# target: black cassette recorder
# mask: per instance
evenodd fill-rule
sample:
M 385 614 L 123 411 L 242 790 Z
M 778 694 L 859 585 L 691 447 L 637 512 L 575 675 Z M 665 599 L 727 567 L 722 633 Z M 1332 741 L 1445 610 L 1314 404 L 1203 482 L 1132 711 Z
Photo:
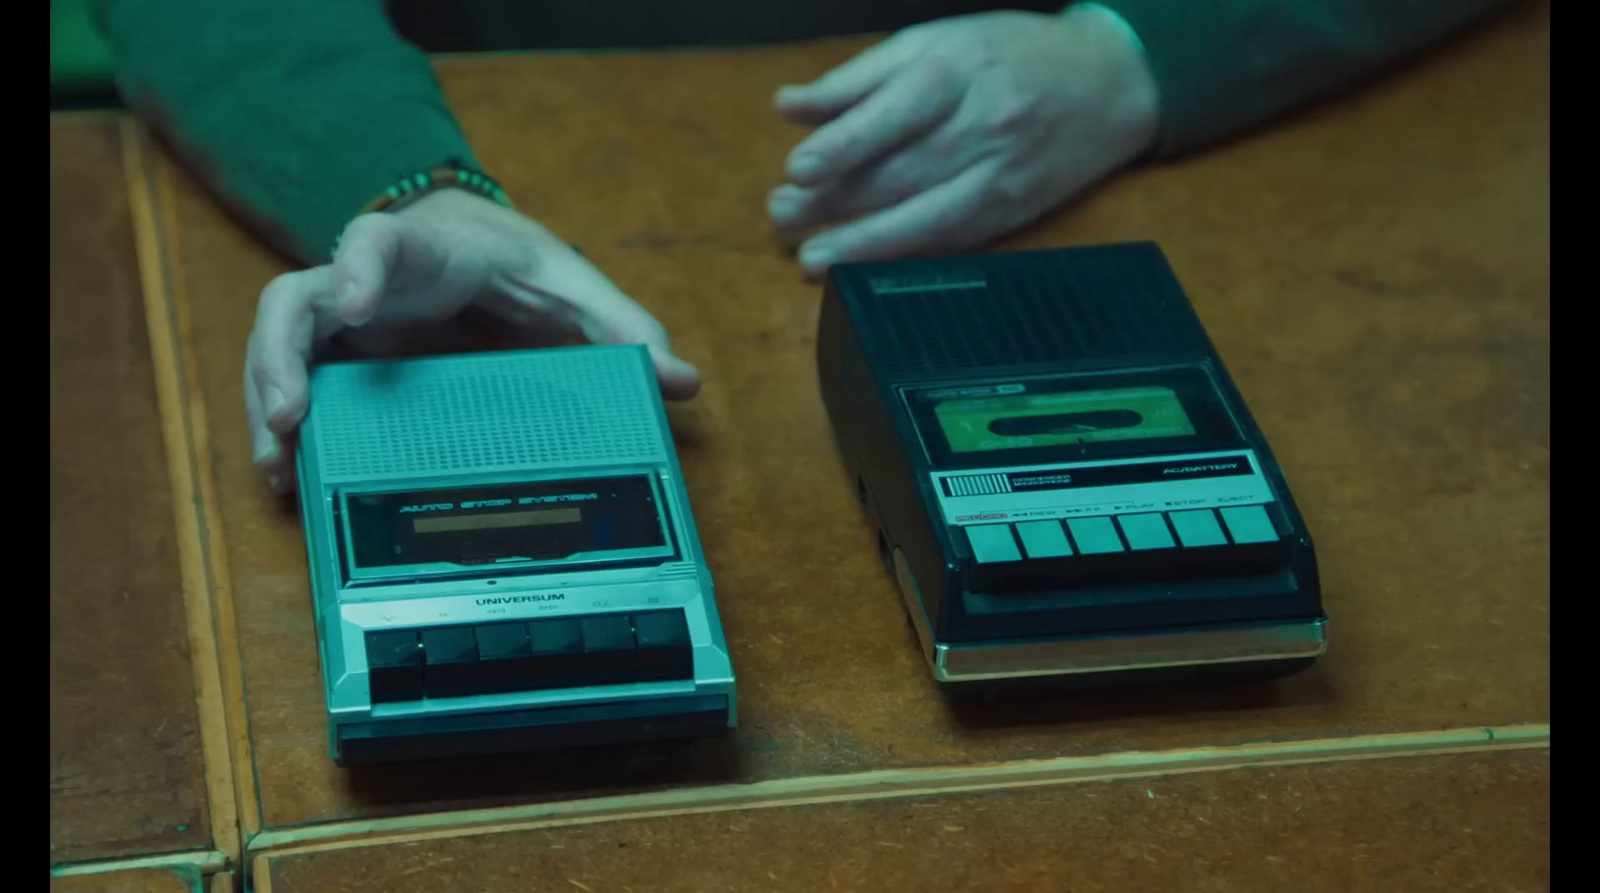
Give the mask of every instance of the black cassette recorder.
M 1325 624 L 1312 541 L 1273 454 L 1158 246 L 1142 243 L 977 256 L 835 266 L 825 285 L 817 350 L 822 390 L 842 451 L 936 680 L 961 689 L 1048 679 L 1073 682 L 1156 681 L 1215 672 L 1278 675 L 1304 668 L 1325 651 Z

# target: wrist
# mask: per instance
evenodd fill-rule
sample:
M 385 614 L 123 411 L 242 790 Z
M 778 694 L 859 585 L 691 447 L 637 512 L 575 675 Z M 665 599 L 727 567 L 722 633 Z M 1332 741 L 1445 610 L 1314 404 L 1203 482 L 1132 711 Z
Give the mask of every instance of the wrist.
M 398 216 L 421 217 L 447 217 L 476 216 L 486 212 L 504 211 L 505 207 L 488 197 L 465 188 L 454 186 L 443 186 L 418 196 L 391 211 Z
M 448 193 L 463 194 L 479 197 L 489 204 L 511 208 L 510 201 L 497 183 L 486 175 L 457 161 L 451 161 L 428 169 L 404 176 L 362 207 L 356 216 L 377 213 L 399 214 L 433 196 Z M 423 206 L 431 209 L 456 207 L 456 198 L 442 203 L 430 202 Z M 336 239 L 330 251 L 331 255 L 337 256 L 340 239 Z
M 473 253 L 491 260 L 488 266 L 503 270 L 519 269 L 530 256 L 543 256 L 553 249 L 567 246 L 536 221 L 509 206 L 470 189 L 447 186 L 432 190 L 390 214 L 407 222 L 408 228 L 445 241 L 470 246 Z
M 1112 105 L 1117 111 L 1116 117 L 1135 149 L 1134 156 L 1141 156 L 1153 149 L 1159 137 L 1161 112 L 1159 87 L 1142 41 L 1131 25 L 1116 11 L 1100 3 L 1086 2 L 1069 4 L 1060 14 L 1062 21 L 1072 25 L 1079 44 L 1097 47 L 1104 56 Z

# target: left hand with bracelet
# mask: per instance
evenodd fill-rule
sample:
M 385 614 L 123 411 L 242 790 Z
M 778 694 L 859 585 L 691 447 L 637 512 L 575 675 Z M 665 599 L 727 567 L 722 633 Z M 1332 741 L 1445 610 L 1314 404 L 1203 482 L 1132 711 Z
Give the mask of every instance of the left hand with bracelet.
M 244 389 L 256 463 L 276 491 L 286 492 L 293 484 L 292 436 L 309 407 L 308 369 L 314 351 L 337 335 L 364 353 L 391 353 L 418 324 L 442 324 L 470 308 L 483 311 L 531 345 L 574 338 L 599 343 L 643 343 L 650 350 L 664 397 L 682 399 L 692 396 L 700 385 L 695 367 L 675 356 L 663 326 L 574 250 L 536 222 L 489 198 L 462 188 L 433 190 L 394 211 L 358 215 L 345 230 L 330 263 L 276 277 L 263 291 L 247 349 Z

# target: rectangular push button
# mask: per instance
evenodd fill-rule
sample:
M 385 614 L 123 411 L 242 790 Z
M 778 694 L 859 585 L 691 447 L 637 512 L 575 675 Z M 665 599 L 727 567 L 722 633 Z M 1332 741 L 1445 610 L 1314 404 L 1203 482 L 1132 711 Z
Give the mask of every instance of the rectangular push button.
M 620 614 L 610 614 L 582 618 L 579 622 L 583 644 L 583 653 L 574 685 L 608 685 L 634 681 L 634 667 L 636 644 L 633 628 L 628 617 Z
M 633 678 L 637 681 L 652 681 L 693 678 L 693 651 L 687 622 L 683 610 L 667 610 L 636 614 L 632 618 L 636 647 L 634 664 L 637 671 Z
M 1021 557 L 1017 544 L 1011 533 L 1010 526 L 1006 524 L 975 525 L 964 528 L 976 560 L 980 563 L 993 563 L 1019 561 Z
M 583 649 L 582 638 L 579 623 L 575 620 L 540 620 L 528 622 L 527 626 L 531 651 L 536 656 L 546 656 L 581 653 Z
M 1166 549 L 1175 547 L 1175 542 L 1161 514 L 1157 513 L 1118 516 L 1117 520 L 1130 549 L 1137 550 Z
M 1221 509 L 1222 517 L 1234 542 L 1238 544 L 1273 542 L 1277 541 L 1279 537 L 1264 507 L 1260 505 L 1247 505 L 1230 507 Z
M 480 658 L 483 662 L 531 657 L 533 653 L 525 623 L 501 623 L 476 627 L 474 631 Z
M 419 636 L 416 630 L 367 631 L 365 638 L 370 694 L 373 704 L 417 700 L 421 699 L 423 687 L 423 658 Z
M 580 626 L 585 652 L 590 653 L 630 651 L 635 648 L 635 638 L 630 622 L 625 615 L 616 614 L 587 617 L 580 620 Z
M 1016 529 L 1028 557 L 1036 559 L 1070 556 L 1074 553 L 1058 520 L 1041 520 L 1037 521 L 1020 522 L 1016 525 Z
M 1227 545 L 1227 540 L 1213 512 L 1209 509 L 1173 512 L 1169 516 L 1183 546 L 1188 547 Z
M 423 630 L 421 636 L 424 667 L 423 675 L 424 693 L 430 697 L 447 697 L 474 693 L 479 668 L 477 643 L 473 627 L 455 626 Z
M 1083 518 L 1069 519 L 1067 523 L 1080 552 L 1085 554 L 1108 553 L 1123 551 L 1123 545 L 1110 518 L 1106 517 Z
M 527 622 L 529 644 L 532 655 L 528 689 L 563 688 L 583 683 L 574 681 L 580 668 L 583 657 L 583 644 L 578 621 L 570 619 L 546 619 Z
M 525 690 L 536 687 L 533 680 L 537 678 L 537 669 L 526 623 L 508 622 L 475 627 L 474 631 L 480 660 L 478 692 L 491 693 Z

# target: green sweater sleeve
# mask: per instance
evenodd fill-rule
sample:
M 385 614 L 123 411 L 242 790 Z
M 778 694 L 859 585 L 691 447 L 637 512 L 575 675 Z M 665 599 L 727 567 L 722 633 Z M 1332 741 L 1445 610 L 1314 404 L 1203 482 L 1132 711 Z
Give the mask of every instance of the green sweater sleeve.
M 409 172 L 454 160 L 473 164 L 465 138 L 445 102 L 427 56 L 401 38 L 389 23 L 381 0 L 96 0 L 97 21 L 110 46 L 115 77 L 126 100 L 170 140 L 208 182 L 266 230 L 265 235 L 306 262 L 325 262 L 334 238 L 365 203 Z
M 1505 0 L 1217 0 L 1203 3 L 1178 0 L 1101 0 L 1101 4 L 1122 16 L 1143 43 L 1161 94 L 1162 131 L 1155 155 L 1181 154 L 1238 133 L 1294 106 L 1326 96 L 1439 39 L 1500 5 Z

